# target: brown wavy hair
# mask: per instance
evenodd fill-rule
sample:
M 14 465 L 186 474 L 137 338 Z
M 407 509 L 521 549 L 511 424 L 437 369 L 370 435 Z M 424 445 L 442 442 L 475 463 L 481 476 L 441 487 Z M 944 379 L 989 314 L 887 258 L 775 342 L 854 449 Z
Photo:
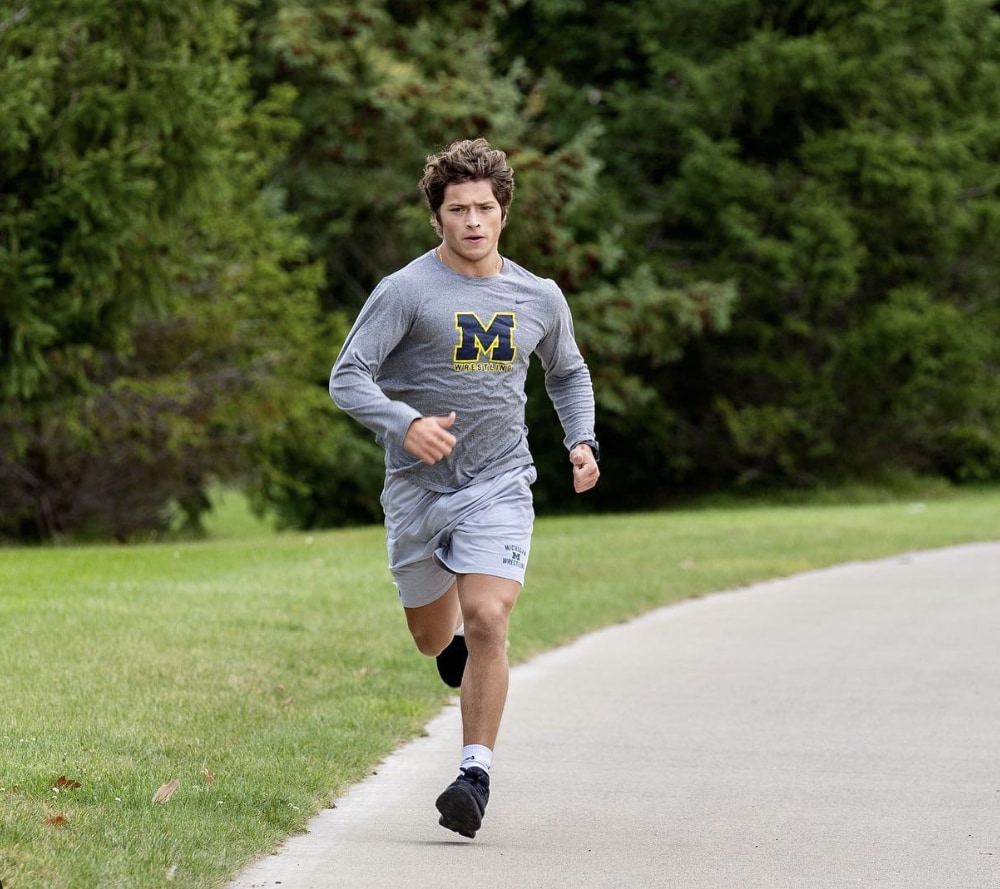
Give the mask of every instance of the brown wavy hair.
M 507 213 L 513 199 L 514 189 L 514 171 L 508 164 L 505 152 L 492 147 L 485 138 L 455 141 L 442 151 L 427 157 L 420 186 L 432 214 L 431 221 L 437 233 L 442 233 L 439 213 L 447 186 L 454 184 L 489 179 L 495 197 L 501 209 L 503 223 L 506 223 Z

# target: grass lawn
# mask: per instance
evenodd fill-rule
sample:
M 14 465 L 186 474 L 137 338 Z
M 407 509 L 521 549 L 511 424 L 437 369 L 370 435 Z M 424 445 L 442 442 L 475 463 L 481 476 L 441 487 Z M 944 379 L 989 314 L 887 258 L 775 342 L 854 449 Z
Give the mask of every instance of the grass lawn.
M 268 852 L 399 745 L 414 737 L 451 696 L 408 638 L 385 566 L 381 528 L 280 536 L 248 521 L 233 534 L 231 522 L 214 527 L 210 542 L 146 546 L 0 550 L 0 880 L 6 889 L 95 889 L 222 886 L 256 856 Z M 526 587 L 512 619 L 512 661 L 520 661 L 586 632 L 674 601 L 827 565 L 1000 536 L 1000 489 L 950 494 L 921 503 L 726 508 L 538 521 Z M 174 779 L 180 783 L 168 802 L 152 802 L 158 787 Z

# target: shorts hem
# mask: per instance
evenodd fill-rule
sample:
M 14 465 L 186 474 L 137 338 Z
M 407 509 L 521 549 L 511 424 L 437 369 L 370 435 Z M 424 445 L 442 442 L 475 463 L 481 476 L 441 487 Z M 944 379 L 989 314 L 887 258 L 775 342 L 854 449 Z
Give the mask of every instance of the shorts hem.
M 456 576 L 471 574 L 476 574 L 504 579 L 517 581 L 523 587 L 524 583 L 525 569 L 506 571 L 501 568 L 462 570 L 460 571 L 455 568 L 450 566 L 437 551 L 434 556 L 435 561 L 445 570 Z
M 400 602 L 404 608 L 417 608 L 432 604 L 437 601 L 446 594 L 455 580 L 455 576 L 451 576 L 439 591 L 429 595 L 410 597 L 411 600 L 415 598 L 419 601 L 413 602 L 407 602 L 399 588 L 398 583 L 396 584 Z

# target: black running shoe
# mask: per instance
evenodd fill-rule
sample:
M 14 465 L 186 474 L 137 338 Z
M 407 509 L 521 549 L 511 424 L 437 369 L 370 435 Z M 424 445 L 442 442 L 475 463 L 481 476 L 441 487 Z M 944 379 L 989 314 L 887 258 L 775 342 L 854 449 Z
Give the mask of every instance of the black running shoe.
M 439 675 L 446 684 L 454 689 L 461 686 L 468 654 L 464 635 L 455 635 L 452 641 L 436 658 Z
M 437 798 L 436 806 L 440 814 L 439 824 L 468 838 L 474 838 L 481 825 L 486 806 L 489 798 L 489 774 L 479 767 L 474 766 L 461 769 L 459 777 L 446 788 Z

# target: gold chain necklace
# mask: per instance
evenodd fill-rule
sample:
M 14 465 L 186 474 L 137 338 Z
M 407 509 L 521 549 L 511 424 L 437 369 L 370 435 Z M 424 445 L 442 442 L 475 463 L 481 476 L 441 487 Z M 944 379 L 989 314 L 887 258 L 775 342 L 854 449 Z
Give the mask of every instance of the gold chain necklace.
M 435 251 L 439 260 L 445 265 L 450 268 L 452 268 L 448 262 L 444 259 L 440 245 L 435 250 Z M 503 263 L 502 257 L 498 254 L 497 261 L 497 265 L 494 274 L 498 274 L 501 272 Z M 477 277 L 486 277 L 485 275 Z

